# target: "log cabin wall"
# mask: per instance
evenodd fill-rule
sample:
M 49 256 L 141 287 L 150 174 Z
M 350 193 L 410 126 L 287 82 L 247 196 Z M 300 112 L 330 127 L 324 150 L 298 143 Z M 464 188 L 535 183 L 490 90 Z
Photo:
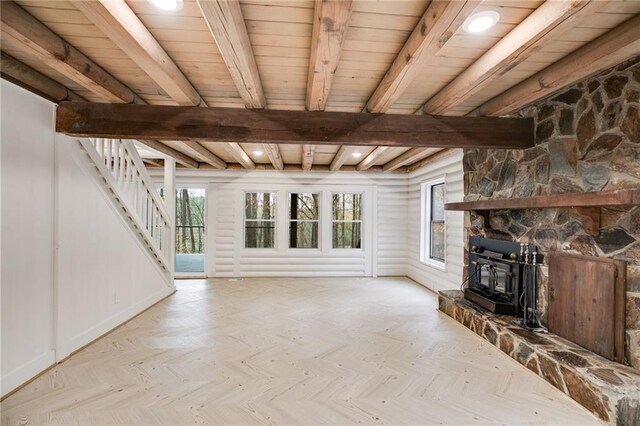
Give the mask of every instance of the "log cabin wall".
M 518 112 L 517 116 L 532 117 L 536 120 L 536 146 L 525 150 L 464 150 L 465 201 L 580 192 L 592 192 L 640 187 L 640 57 L 631 60 L 565 89 Z M 490 213 L 488 225 L 482 216 L 472 212 L 466 214 L 465 223 L 467 234 L 536 244 L 541 252 L 559 251 L 625 260 L 627 264 L 626 335 L 626 363 L 640 370 L 640 207 L 628 208 L 602 208 L 600 235 L 590 235 L 586 230 L 589 219 L 570 209 L 497 210 Z M 541 267 L 538 302 L 545 321 L 547 312 L 548 266 Z

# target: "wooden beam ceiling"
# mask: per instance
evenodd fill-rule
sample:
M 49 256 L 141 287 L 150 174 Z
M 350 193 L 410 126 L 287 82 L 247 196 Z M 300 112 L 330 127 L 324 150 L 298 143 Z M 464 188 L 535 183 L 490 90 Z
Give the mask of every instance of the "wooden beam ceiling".
M 150 148 L 175 159 L 179 163 L 189 168 L 198 168 L 199 166 L 198 161 L 190 157 L 185 154 L 170 147 L 159 141 L 155 140 L 149 140 L 139 139 L 140 142 L 146 145 Z
M 346 35 L 352 10 L 352 0 L 316 0 L 314 10 L 312 37 L 306 92 L 306 109 L 310 111 L 323 111 L 325 108 Z M 303 170 L 310 170 L 313 163 L 313 158 L 315 150 L 315 145 L 303 145 L 302 160 Z
M 224 145 L 225 149 L 237 160 L 240 165 L 247 169 L 255 169 L 255 164 L 252 160 L 240 146 L 238 143 L 230 142 Z
M 124 0 L 71 0 L 74 5 L 137 64 L 151 78 L 173 99 L 180 105 L 186 105 L 206 107 L 206 103 L 197 91 L 171 58 Z M 186 146 L 201 157 L 208 163 L 217 167 L 226 168 L 226 163 L 221 159 L 196 141 L 192 141 Z M 247 156 L 239 145 L 235 144 L 226 148 L 229 153 L 240 162 L 244 164 L 242 159 Z
M 276 170 L 284 170 L 285 166 L 278 146 L 274 144 L 264 144 L 265 151 L 271 162 L 271 163 Z
M 174 100 L 180 105 L 190 105 L 199 106 L 204 102 L 196 90 L 169 56 L 124 0 L 71 0 L 72 4 L 77 8 L 130 58 Z
M 89 90 L 102 96 L 110 102 L 137 103 L 145 103 L 140 97 L 101 67 L 64 40 L 15 3 L 11 1 L 0 1 L 0 17 L 2 24 L 1 29 L 2 33 L 15 39 L 20 43 L 24 51 L 28 52 L 55 70 L 75 81 Z
M 69 101 L 85 101 L 85 99 L 68 88 L 44 75 L 21 62 L 3 52 L 0 55 L 1 59 L 0 70 L 2 77 L 20 86 L 54 102 Z
M 363 171 L 367 170 L 373 166 L 385 152 L 387 152 L 392 147 L 384 146 L 378 146 L 357 165 L 356 170 L 359 171 Z
M 313 164 L 313 160 L 315 148 L 315 145 L 304 144 L 302 147 L 302 167 L 303 171 L 310 171 Z
M 206 163 L 210 164 L 214 167 L 221 169 L 227 168 L 227 163 L 214 154 L 201 144 L 201 143 L 194 140 L 185 140 L 181 142 L 181 143 L 198 156 L 204 159 Z
M 244 119 L 231 117 L 222 109 L 218 109 L 220 114 L 238 126 L 227 123 L 207 127 L 223 139 L 216 140 L 209 134 L 203 136 L 204 145 L 191 135 L 202 130 L 202 122 L 189 129 L 183 128 L 172 138 L 215 168 L 256 166 L 238 142 L 261 142 L 275 169 L 287 169 L 279 150 L 279 143 L 302 144 L 302 170 L 318 170 L 312 163 L 316 144 L 343 144 L 377 146 L 355 169 L 379 169 L 387 171 L 412 168 L 427 161 L 424 157 L 443 148 L 454 146 L 488 146 L 492 143 L 484 129 L 477 134 L 459 128 L 462 122 L 451 124 L 440 117 L 426 116 L 434 128 L 421 130 L 421 138 L 392 128 L 385 123 L 360 117 L 350 127 L 338 119 L 338 128 L 313 128 L 301 122 L 311 116 L 295 118 L 292 123 L 268 121 L 286 119 L 280 116 L 266 114 L 251 116 L 259 122 L 246 125 Z M 593 15 L 605 3 L 594 0 L 572 0 L 561 2 L 545 2 L 475 62 L 423 105 L 420 111 L 430 115 L 448 113 L 535 53 L 547 42 L 553 40 L 576 24 Z M 511 113 L 538 99 L 545 97 L 581 79 L 622 62 L 640 52 L 639 39 L 640 16 L 637 16 L 478 108 L 471 115 L 502 115 Z M 3 36 L 17 47 L 111 102 L 144 104 L 143 99 L 12 1 L 2 1 L 1 15 Z M 197 91 L 124 0 L 69 0 L 126 53 L 178 103 L 185 106 L 207 106 Z M 436 55 L 478 5 L 480 0 L 462 1 L 432 1 L 418 24 L 369 100 L 364 111 L 386 112 L 417 76 L 421 67 Z M 239 0 L 196 0 L 247 108 L 265 109 L 267 105 Z M 309 111 L 324 110 L 349 23 L 352 0 L 316 0 L 311 52 L 308 69 L 306 106 Z M 24 85 L 54 101 L 83 99 L 65 87 L 2 52 L 2 76 Z M 182 155 L 182 162 L 190 167 L 198 167 L 197 161 L 158 141 L 143 142 L 169 155 Z M 240 163 L 228 165 L 205 147 L 211 142 L 220 143 Z M 328 169 L 338 170 L 357 146 L 341 146 Z M 522 136 L 528 133 L 521 145 L 530 144 L 528 130 L 504 127 L 498 145 L 508 144 L 508 132 Z M 389 147 L 413 147 L 380 167 L 373 164 L 392 155 Z M 373 139 L 372 134 L 376 126 L 383 126 L 383 139 Z M 170 134 L 171 130 L 152 121 L 153 130 Z M 174 123 L 184 122 L 186 116 L 170 116 Z M 388 135 L 393 130 L 401 139 L 394 140 Z M 188 111 L 188 117 L 200 116 Z M 447 140 L 433 142 L 433 137 Z M 316 125 L 327 125 L 315 120 Z
M 352 0 L 316 0 L 315 4 L 311 42 L 311 49 L 307 82 L 306 97 L 306 108 L 310 111 L 321 111 L 325 109 L 334 75 L 337 68 L 347 31 L 352 10 Z
M 581 0 L 571 1 L 547 1 L 539 7 L 506 36 L 501 39 L 481 57 L 445 87 L 425 103 L 422 110 L 428 114 L 444 114 L 480 91 L 495 79 L 499 78 L 538 51 L 548 42 L 555 39 L 570 29 L 580 20 L 590 16 L 605 5 L 605 1 Z
M 452 149 L 444 149 L 419 161 L 409 165 L 406 170 L 409 173 L 445 158 L 446 158 L 459 152 L 457 149 L 450 148 Z
M 238 0 L 196 0 L 199 6 L 235 84 L 247 108 L 266 108 L 267 104 L 251 44 L 240 5 Z
M 52 55 L 60 53 L 60 49 L 69 53 L 72 65 L 66 64 L 64 56 L 59 60 L 50 57 L 47 64 L 78 82 L 83 84 L 77 73 L 85 66 L 85 72 L 90 75 L 93 83 L 85 86 L 96 93 L 102 94 L 105 90 L 111 93 L 120 93 L 123 99 L 133 99 L 139 102 L 144 102 L 125 86 L 101 68 L 86 57 L 86 61 L 81 61 L 82 54 L 56 35 L 25 11 L 12 2 L 1 2 L 3 19 L 12 17 L 14 25 L 19 26 L 16 22 L 23 24 L 30 24 L 30 29 L 20 33 L 29 34 L 29 38 L 19 39 L 29 46 L 49 47 Z M 84 99 L 66 87 L 2 52 L 2 76 L 22 86 L 55 102 L 68 101 L 83 101 Z M 179 162 L 187 167 L 198 168 L 198 162 L 192 158 L 158 141 L 152 140 L 140 141 L 160 153 L 174 157 Z M 75 71 L 66 73 L 61 70 L 74 66 Z M 3 25 L 2 30 L 10 31 L 11 26 Z M 105 84 L 103 91 L 98 89 L 99 84 Z M 32 53 L 38 50 L 27 49 Z
M 112 102 L 120 102 L 142 104 L 146 103 L 140 97 L 101 67 L 76 49 L 15 3 L 11 1 L 1 1 L 0 6 L 3 34 L 13 37 L 20 42 L 23 50 L 40 59 L 50 67 L 77 82 L 84 87 Z M 188 167 L 198 167 L 198 162 L 186 155 L 158 141 L 147 140 L 142 142 L 161 153 L 174 157 L 182 164 Z M 14 79 L 21 80 L 27 85 L 39 84 L 32 79 L 28 81 L 29 75 L 36 76 L 36 70 L 25 71 L 26 65 L 22 65 L 20 75 L 15 74 Z M 59 84 L 49 79 L 48 85 Z
M 247 108 L 254 109 L 263 109 L 267 107 L 266 99 L 241 8 L 238 0 L 196 0 L 210 30 L 237 89 Z M 275 168 L 280 169 L 282 160 L 279 147 L 276 145 L 266 146 L 263 146 Z
M 485 103 L 472 113 L 487 116 L 494 116 L 510 114 L 535 101 L 552 94 L 578 81 L 596 73 L 612 67 L 640 53 L 640 14 L 629 20 L 553 64 L 503 93 Z
M 253 110 L 226 108 L 206 108 L 152 105 L 106 104 L 71 102 L 62 102 L 57 111 L 57 131 L 72 135 L 139 139 L 143 138 L 177 140 L 199 140 L 215 142 L 231 142 L 281 144 L 307 144 L 415 147 L 520 148 L 533 146 L 534 137 L 533 120 L 521 118 L 473 117 L 455 117 L 420 115 L 398 115 L 359 113 L 268 110 Z
M 357 148 L 344 145 L 340 146 L 332 161 L 330 165 L 330 171 L 336 171 L 340 170 L 343 165 L 347 161 L 348 156 Z
M 365 111 L 376 113 L 386 112 L 398 99 L 428 61 L 432 59 L 444 45 L 462 25 L 464 21 L 473 11 L 481 0 L 458 0 L 456 1 L 432 1 L 393 63 L 367 103 Z
M 438 148 L 413 148 L 398 156 L 392 160 L 383 165 L 383 171 L 393 171 L 403 166 L 417 162 L 424 158 L 434 154 L 442 150 Z

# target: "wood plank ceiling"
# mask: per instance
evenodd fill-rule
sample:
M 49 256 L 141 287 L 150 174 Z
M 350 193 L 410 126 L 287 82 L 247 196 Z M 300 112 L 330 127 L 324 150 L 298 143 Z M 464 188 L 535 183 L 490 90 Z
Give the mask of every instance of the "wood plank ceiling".
M 147 0 L 56 1 L 20 0 L 2 2 L 2 30 L 0 38 L 3 77 L 28 85 L 55 100 L 85 100 L 93 102 L 131 102 L 155 105 L 185 105 L 217 107 L 407 114 L 465 115 L 469 114 L 500 115 L 509 113 L 552 92 L 535 85 L 539 74 L 555 82 L 554 91 L 640 52 L 640 1 L 557 0 L 461 0 L 457 1 L 419 0 L 185 0 L 179 11 L 162 11 Z M 283 145 L 164 140 L 143 142 L 151 148 L 176 158 L 187 167 L 306 169 L 407 171 L 427 162 L 431 156 L 442 155 L 437 148 L 375 147 L 324 145 Z M 480 35 L 464 31 L 463 23 L 470 14 L 491 9 L 501 14 L 498 24 Z M 84 65 L 96 73 L 92 80 L 80 71 Z M 70 66 L 68 51 L 75 52 Z M 25 21 L 15 20 L 23 11 Z

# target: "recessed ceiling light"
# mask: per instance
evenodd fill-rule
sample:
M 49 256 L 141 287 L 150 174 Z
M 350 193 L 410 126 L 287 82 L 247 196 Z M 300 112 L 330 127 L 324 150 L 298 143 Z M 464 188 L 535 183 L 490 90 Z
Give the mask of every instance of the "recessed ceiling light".
M 353 151 L 352 156 L 356 158 L 360 158 L 362 155 L 362 153 L 360 152 L 354 152 Z
M 254 155 L 259 156 L 260 156 L 264 153 L 262 152 L 264 151 L 257 150 L 253 151 Z
M 476 13 L 467 18 L 463 24 L 463 29 L 468 33 L 477 34 L 485 31 L 496 25 L 500 18 L 499 13 L 493 10 L 487 10 L 480 12 Z
M 149 0 L 153 5 L 160 9 L 168 11 L 175 11 L 180 10 L 183 6 L 183 0 Z

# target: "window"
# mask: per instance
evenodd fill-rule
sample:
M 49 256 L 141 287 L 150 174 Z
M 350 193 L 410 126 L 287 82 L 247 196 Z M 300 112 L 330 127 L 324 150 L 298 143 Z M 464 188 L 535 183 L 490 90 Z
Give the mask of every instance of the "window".
M 274 248 L 275 244 L 276 202 L 276 194 L 267 192 L 256 192 L 252 193 L 245 193 L 245 248 Z
M 446 231 L 444 206 L 445 198 L 445 186 L 444 179 L 439 179 L 422 185 L 423 218 L 422 241 L 422 260 L 430 263 L 434 263 L 439 266 L 444 266 L 445 260 L 445 235 Z
M 290 211 L 290 221 L 289 232 L 290 248 L 318 248 L 319 222 L 319 194 L 307 193 L 289 193 Z
M 333 244 L 333 248 L 361 248 L 361 237 L 362 211 L 361 204 L 362 194 L 344 193 L 333 194 L 332 240 Z

